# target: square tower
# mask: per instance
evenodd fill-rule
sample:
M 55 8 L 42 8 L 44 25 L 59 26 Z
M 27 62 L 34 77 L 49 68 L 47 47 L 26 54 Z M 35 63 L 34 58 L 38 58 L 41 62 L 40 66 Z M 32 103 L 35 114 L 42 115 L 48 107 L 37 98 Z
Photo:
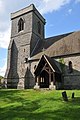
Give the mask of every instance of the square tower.
M 25 65 L 25 57 L 26 59 L 26 60 L 32 56 L 34 54 L 32 54 L 36 45 L 37 45 L 39 41 L 43 41 L 44 39 L 44 30 L 45 20 L 32 3 L 31 5 L 14 13 L 11 14 L 11 38 L 10 43 L 8 49 L 8 55 L 7 68 L 5 76 L 7 83 L 7 87 L 10 88 L 24 88 L 24 84 L 25 84 L 24 82 L 26 70 Z M 27 64 L 29 64 L 28 62 Z

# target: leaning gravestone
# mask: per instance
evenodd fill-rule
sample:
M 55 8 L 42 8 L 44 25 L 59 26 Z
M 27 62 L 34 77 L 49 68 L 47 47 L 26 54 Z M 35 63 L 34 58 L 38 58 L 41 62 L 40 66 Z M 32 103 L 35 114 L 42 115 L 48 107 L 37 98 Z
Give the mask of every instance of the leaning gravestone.
M 65 90 L 63 93 L 62 91 L 62 96 L 64 101 L 68 101 L 68 98 Z

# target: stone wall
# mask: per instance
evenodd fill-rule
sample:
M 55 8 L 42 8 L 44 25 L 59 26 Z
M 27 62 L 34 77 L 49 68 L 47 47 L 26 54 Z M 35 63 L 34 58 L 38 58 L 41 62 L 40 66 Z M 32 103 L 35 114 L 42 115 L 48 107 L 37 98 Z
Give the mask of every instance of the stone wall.
M 25 33 L 23 34 L 30 33 L 31 33 L 32 29 L 32 12 L 30 12 L 30 13 L 19 16 L 13 19 L 12 18 L 11 25 L 11 38 L 15 36 L 20 36 L 18 35 Z M 18 22 L 21 17 L 24 21 L 24 32 L 22 31 L 18 32 Z
M 35 81 L 34 70 L 35 72 L 34 67 L 36 64 L 36 67 L 39 61 L 30 61 L 29 63 L 25 64 L 26 73 L 25 80 L 25 88 L 33 88 L 35 84 Z
M 43 22 L 43 19 L 39 18 L 35 13 L 34 11 L 33 16 L 33 32 L 42 39 L 44 39 L 44 31 L 45 19 Z M 38 24 L 39 20 L 41 24 L 41 34 L 38 33 Z
M 67 56 L 63 58 L 61 59 L 63 59 L 63 63 L 60 64 L 63 66 L 63 71 L 62 69 L 63 75 L 64 80 L 63 78 L 64 82 L 63 80 L 64 86 L 64 88 L 67 89 L 80 89 L 80 55 L 77 55 L 73 56 L 68 56 L 70 57 Z M 69 64 L 68 66 L 69 62 L 70 60 L 72 62 L 72 66 L 73 70 L 70 74 L 69 72 Z M 62 58 L 58 59 L 59 63 L 60 61 L 60 59 Z

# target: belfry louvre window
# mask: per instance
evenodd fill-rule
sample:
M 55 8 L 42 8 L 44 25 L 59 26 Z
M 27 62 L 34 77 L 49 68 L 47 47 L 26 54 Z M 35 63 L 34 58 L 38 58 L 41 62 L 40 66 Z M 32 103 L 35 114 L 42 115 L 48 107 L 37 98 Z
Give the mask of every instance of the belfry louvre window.
M 39 20 L 38 25 L 38 33 L 41 34 L 41 24 Z
M 24 22 L 22 18 L 20 18 L 18 22 L 18 32 L 22 31 L 23 29 L 24 31 Z

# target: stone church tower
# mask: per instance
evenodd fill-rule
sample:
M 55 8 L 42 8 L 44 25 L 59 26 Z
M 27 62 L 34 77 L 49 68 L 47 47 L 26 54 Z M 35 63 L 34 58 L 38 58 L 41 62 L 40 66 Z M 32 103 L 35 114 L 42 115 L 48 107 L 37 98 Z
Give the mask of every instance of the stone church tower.
M 35 48 L 39 42 L 44 40 L 44 30 L 45 20 L 37 10 L 33 4 L 23 9 L 11 14 L 11 38 L 10 43 L 8 49 L 8 59 L 7 68 L 5 76 L 5 78 L 7 82 L 7 87 L 10 88 L 29 88 L 33 86 L 35 81 L 34 78 L 34 77 L 31 73 L 30 75 L 31 63 L 27 61 L 30 59 L 30 58 L 34 53 Z M 31 82 L 32 80 L 32 84 Z
M 45 20 L 35 7 L 33 4 L 23 9 L 11 14 L 11 38 L 10 43 L 8 49 L 8 57 L 7 68 L 5 76 L 5 82 L 7 86 L 7 88 L 16 88 L 20 89 L 29 88 L 40 89 L 38 88 L 58 89 L 80 89 L 80 31 L 73 32 L 67 33 L 60 35 L 47 38 L 44 37 L 44 30 Z

